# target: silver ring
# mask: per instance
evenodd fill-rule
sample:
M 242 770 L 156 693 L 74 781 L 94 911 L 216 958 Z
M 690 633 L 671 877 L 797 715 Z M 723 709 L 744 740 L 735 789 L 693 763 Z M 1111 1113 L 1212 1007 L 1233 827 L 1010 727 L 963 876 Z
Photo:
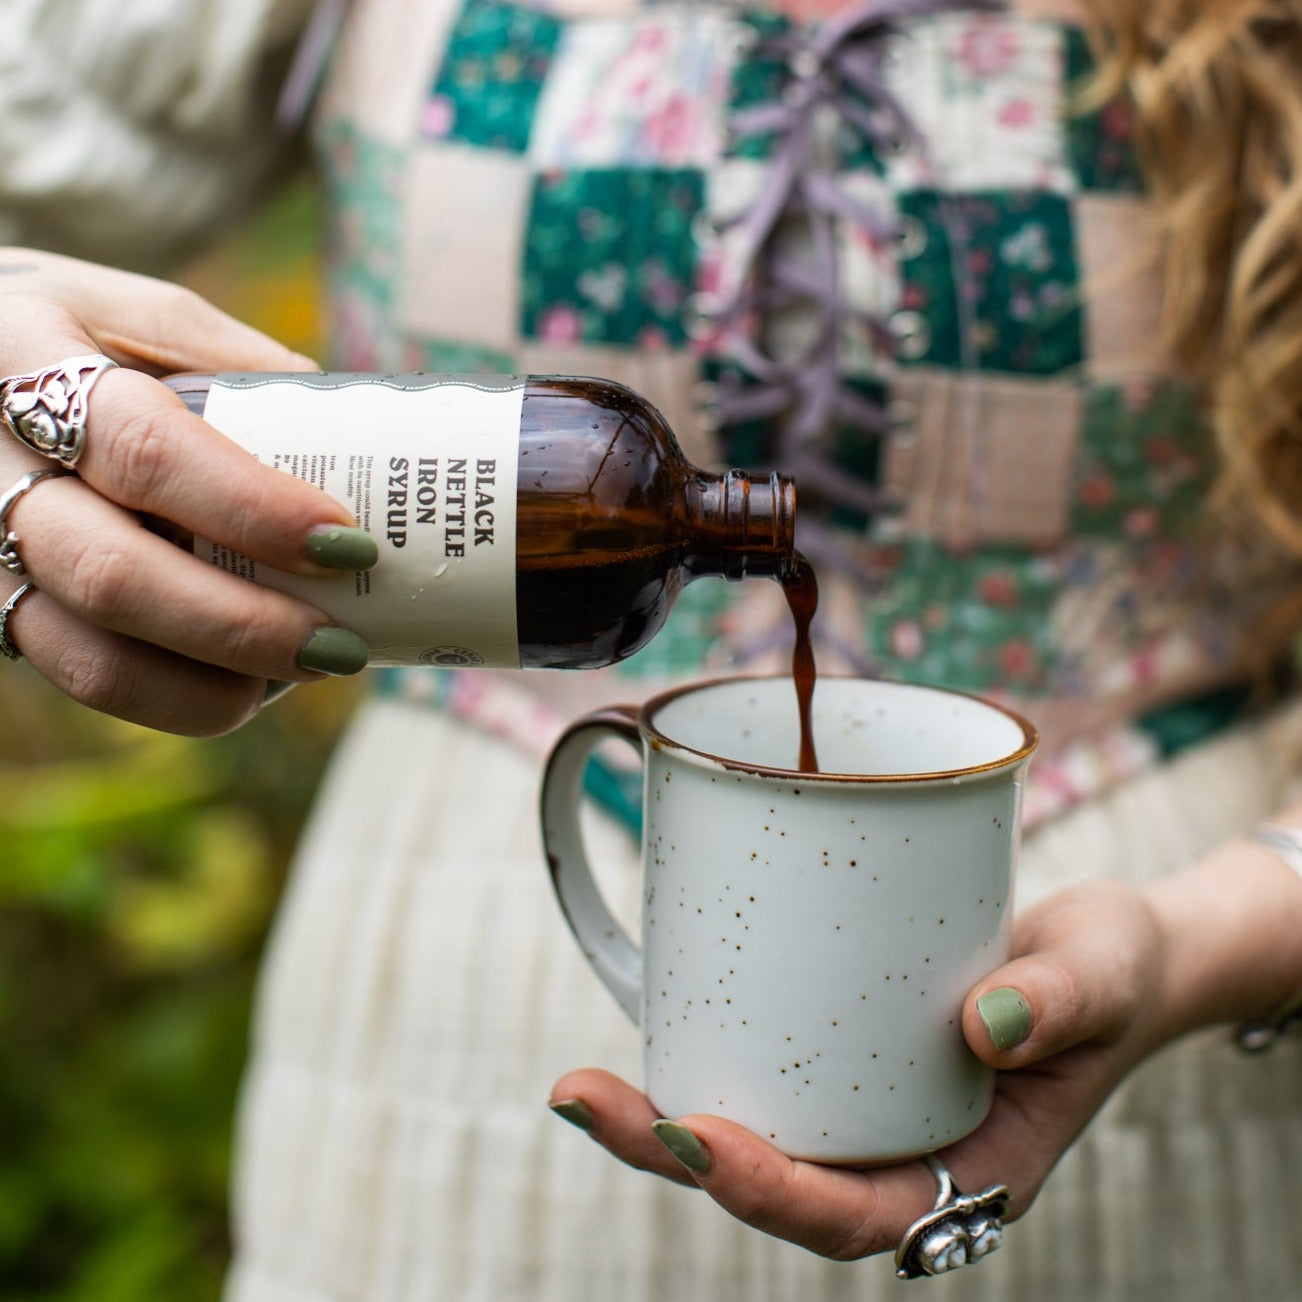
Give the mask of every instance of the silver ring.
M 12 376 L 0 382 L 0 420 L 8 430 L 31 450 L 68 468 L 76 466 L 84 448 L 89 395 L 96 381 L 117 363 L 101 353 L 69 359 L 34 373 Z
M 8 623 L 21 599 L 34 589 L 32 582 L 25 582 L 0 605 L 0 655 L 10 661 L 18 661 L 22 659 L 21 653 L 8 637 Z
M 977 1261 L 1002 1245 L 1003 1221 L 1011 1196 L 1007 1185 L 992 1185 L 977 1196 L 962 1195 L 955 1185 L 952 1174 L 934 1153 L 922 1159 L 937 1179 L 938 1193 L 933 1209 L 910 1226 L 895 1253 L 896 1276 L 902 1280 L 939 1275 Z
M 31 471 L 24 475 L 6 492 L 0 497 L 0 565 L 18 577 L 27 573 L 17 551 L 17 545 L 20 540 L 16 532 L 8 529 L 7 520 L 8 515 L 22 495 L 43 479 L 62 476 L 66 473 L 62 470 L 51 469 Z

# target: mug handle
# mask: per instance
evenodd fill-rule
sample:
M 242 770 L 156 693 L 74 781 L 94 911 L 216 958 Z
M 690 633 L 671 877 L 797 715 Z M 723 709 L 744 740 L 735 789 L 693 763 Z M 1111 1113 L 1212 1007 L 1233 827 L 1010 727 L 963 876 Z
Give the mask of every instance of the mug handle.
M 541 792 L 542 838 L 552 884 L 563 914 L 590 965 L 630 1019 L 639 1023 L 642 981 L 642 953 L 608 907 L 595 882 L 585 848 L 579 817 L 585 770 L 595 748 L 612 737 L 624 740 L 642 754 L 637 707 L 618 705 L 591 712 L 568 727 L 554 745 L 544 768 Z

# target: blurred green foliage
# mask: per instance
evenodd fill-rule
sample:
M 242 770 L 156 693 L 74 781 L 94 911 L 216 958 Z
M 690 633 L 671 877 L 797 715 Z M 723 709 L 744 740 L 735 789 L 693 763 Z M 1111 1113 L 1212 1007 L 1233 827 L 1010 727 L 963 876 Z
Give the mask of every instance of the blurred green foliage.
M 235 1101 L 246 1052 L 256 967 L 296 839 L 321 771 L 359 688 L 335 681 L 292 691 L 239 732 L 217 740 L 191 741 L 147 732 L 71 705 L 22 663 L 0 672 L 0 1296 L 0 1302 L 210 1302 L 218 1297 L 229 1254 L 228 1180 Z M 316 192 L 306 176 L 293 179 L 260 213 L 179 278 L 230 311 L 310 354 L 321 349 L 315 246 Z
M 232 1115 L 246 1048 L 254 972 L 291 850 L 329 750 L 355 697 L 350 685 L 331 683 L 293 691 L 242 730 L 224 739 L 193 741 L 151 733 L 80 709 L 60 697 L 23 665 L 8 668 L 0 686 L 0 785 L 0 1182 L 0 1298 L 98 1302 L 215 1299 L 228 1255 L 226 1203 Z

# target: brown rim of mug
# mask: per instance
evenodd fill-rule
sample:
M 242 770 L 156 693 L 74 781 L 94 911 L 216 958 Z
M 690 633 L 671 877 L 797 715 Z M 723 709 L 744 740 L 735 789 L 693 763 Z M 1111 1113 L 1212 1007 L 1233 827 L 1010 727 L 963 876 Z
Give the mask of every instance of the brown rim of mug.
M 965 699 L 999 713 L 1018 726 L 1022 734 L 1022 744 L 1010 753 L 988 762 L 951 769 L 890 774 L 862 774 L 803 770 L 754 764 L 717 755 L 673 738 L 660 731 L 652 720 L 660 710 L 682 697 L 722 686 L 746 683 L 790 682 L 790 674 L 744 675 L 706 679 L 669 689 L 646 700 L 637 712 L 638 725 L 653 749 L 670 749 L 697 757 L 730 771 L 760 777 L 813 782 L 852 784 L 919 784 L 986 775 L 1018 766 L 1030 756 L 1038 744 L 1038 730 L 1022 714 L 977 694 L 947 687 L 864 678 L 847 675 L 819 675 L 818 683 L 850 681 L 932 693 Z

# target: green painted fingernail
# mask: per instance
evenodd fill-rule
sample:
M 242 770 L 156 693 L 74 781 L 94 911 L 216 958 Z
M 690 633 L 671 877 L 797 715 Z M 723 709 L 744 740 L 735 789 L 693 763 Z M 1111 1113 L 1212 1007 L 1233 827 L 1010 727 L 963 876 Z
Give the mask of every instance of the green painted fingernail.
M 305 550 L 311 559 L 324 566 L 342 570 L 364 570 L 373 567 L 378 562 L 379 550 L 376 541 L 362 529 L 340 526 L 330 526 L 310 532 Z
M 354 675 L 366 667 L 369 657 L 369 649 L 365 641 L 354 632 L 337 626 L 323 626 L 314 630 L 299 653 L 297 661 L 301 668 L 339 677 Z
M 652 1122 L 652 1129 L 672 1155 L 689 1170 L 698 1174 L 705 1174 L 710 1169 L 710 1158 L 708 1152 L 697 1137 L 686 1127 L 674 1121 L 663 1119 Z
M 590 1133 L 594 1129 L 595 1118 L 585 1103 L 577 1099 L 567 1099 L 554 1102 L 549 1104 L 551 1111 L 563 1119 L 586 1133 Z
M 1006 1051 L 1022 1043 L 1030 1033 L 1032 1026 L 1032 1010 L 1024 996 L 1018 990 L 1008 987 L 1000 987 L 987 992 L 977 999 L 976 1006 L 995 1048 L 1001 1051 Z
M 269 680 L 266 686 L 263 703 L 264 707 L 274 702 L 287 693 L 295 685 L 290 682 L 275 680 Z

